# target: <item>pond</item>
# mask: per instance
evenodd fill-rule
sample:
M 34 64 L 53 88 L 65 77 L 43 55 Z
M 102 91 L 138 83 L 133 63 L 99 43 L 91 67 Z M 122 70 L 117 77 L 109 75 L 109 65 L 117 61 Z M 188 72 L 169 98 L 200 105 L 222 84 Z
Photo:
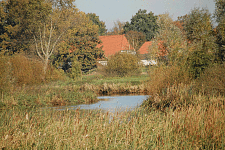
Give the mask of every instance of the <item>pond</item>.
M 145 100 L 150 96 L 146 95 L 127 95 L 123 96 L 99 96 L 98 99 L 101 100 L 96 103 L 90 104 L 84 104 L 73 106 L 67 106 L 53 107 L 59 110 L 72 109 L 86 109 L 91 110 L 96 109 L 100 109 L 104 111 L 108 111 L 112 112 L 119 111 L 132 110 L 140 106 L 144 100 Z

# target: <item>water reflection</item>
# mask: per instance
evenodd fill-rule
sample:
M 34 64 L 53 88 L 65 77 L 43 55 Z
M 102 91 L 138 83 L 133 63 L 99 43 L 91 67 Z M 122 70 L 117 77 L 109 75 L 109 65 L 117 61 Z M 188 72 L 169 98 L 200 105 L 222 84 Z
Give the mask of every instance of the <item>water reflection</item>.
M 68 106 L 54 107 L 58 109 L 58 110 L 73 109 L 78 109 L 76 108 L 85 109 L 90 109 L 88 110 L 97 109 L 101 109 L 101 110 L 113 112 L 117 111 L 121 111 L 128 110 L 126 109 L 132 110 L 138 107 L 142 102 L 148 98 L 148 95 L 127 95 L 125 96 L 100 96 L 97 98 L 101 100 L 100 101 L 94 104 L 84 104 L 73 106 Z

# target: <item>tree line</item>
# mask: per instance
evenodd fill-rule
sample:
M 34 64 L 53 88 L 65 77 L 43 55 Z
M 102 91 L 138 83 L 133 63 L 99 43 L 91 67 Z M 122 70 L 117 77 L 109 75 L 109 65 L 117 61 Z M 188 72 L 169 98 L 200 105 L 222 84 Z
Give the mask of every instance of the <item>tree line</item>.
M 225 13 L 224 9 L 225 3 L 223 0 L 216 0 L 215 3 L 216 8 L 214 14 L 210 14 L 208 10 L 204 8 L 195 8 L 187 14 L 183 16 L 178 17 L 177 21 L 173 21 L 169 14 L 163 14 L 158 16 L 157 23 L 159 27 L 154 39 L 152 39 L 152 44 L 149 50 L 151 57 L 158 59 L 161 64 L 182 66 L 186 70 L 187 70 L 192 78 L 198 78 L 204 71 L 208 67 L 216 63 L 220 64 L 224 62 L 225 51 L 225 40 L 224 42 L 225 33 L 224 35 L 225 27 L 224 23 L 225 17 Z M 213 22 L 214 18 L 216 20 L 217 26 Z
M 167 14 L 156 15 L 152 12 L 147 13 L 147 10 L 140 10 L 131 18 L 130 22 L 125 23 L 117 21 L 112 29 L 107 31 L 104 21 L 100 21 L 99 16 L 93 13 L 86 14 L 80 11 L 74 4 L 75 0 L 4 0 L 0 2 L 0 11 L 1 15 L 0 26 L 0 49 L 1 55 L 11 56 L 18 53 L 24 53 L 29 56 L 37 57 L 42 60 L 44 74 L 48 68 L 49 62 L 57 68 L 61 68 L 65 71 L 71 71 L 71 63 L 76 65 L 77 70 L 81 70 L 86 72 L 96 67 L 96 60 L 104 58 L 104 53 L 101 48 L 95 47 L 100 43 L 99 36 L 106 35 L 125 34 L 132 47 L 137 51 L 145 41 L 152 41 L 152 45 L 149 49 L 149 55 L 146 57 L 157 59 L 160 63 L 168 65 L 181 64 L 185 64 L 192 75 L 196 77 L 208 66 L 212 63 L 216 62 L 220 63 L 224 61 L 225 53 L 225 24 L 225 16 L 224 12 L 225 8 L 225 2 L 222 0 L 215 0 L 216 8 L 214 14 L 210 14 L 207 9 L 194 8 L 191 12 L 184 16 L 181 16 L 175 21 Z M 213 26 L 213 19 L 217 21 L 217 27 Z
M 69 68 L 68 64 L 75 57 L 77 58 L 73 60 L 80 61 L 80 69 L 84 72 L 93 68 L 96 67 L 96 59 L 101 59 L 104 54 L 101 48 L 96 48 L 96 45 L 100 43 L 99 36 L 105 32 L 101 27 L 105 28 L 105 23 L 99 20 L 98 16 L 94 14 L 86 14 L 78 10 L 74 4 L 75 0 L 4 0 L 0 2 L 1 21 L 0 19 L 0 49 L 1 55 L 8 55 L 10 56 L 19 53 L 25 53 L 25 55 L 36 56 L 42 60 L 44 73 L 46 73 L 49 62 L 58 67 L 62 67 L 65 71 Z

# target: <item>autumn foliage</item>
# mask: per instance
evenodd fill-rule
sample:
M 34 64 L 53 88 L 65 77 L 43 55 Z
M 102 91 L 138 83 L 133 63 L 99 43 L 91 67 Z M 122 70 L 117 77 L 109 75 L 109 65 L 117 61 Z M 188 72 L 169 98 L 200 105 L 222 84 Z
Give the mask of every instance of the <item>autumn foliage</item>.
M 42 62 L 39 60 L 35 58 L 29 58 L 25 56 L 22 54 L 18 54 L 11 57 L 9 57 L 1 56 L 0 66 L 0 90 L 6 90 L 12 86 L 12 85 L 16 85 L 20 86 L 25 85 L 30 85 L 39 84 L 45 82 L 47 82 L 60 79 L 62 78 L 62 73 L 61 73 L 54 68 L 50 66 L 48 67 L 50 68 L 47 72 L 45 76 L 44 77 L 43 71 Z
M 119 77 L 135 75 L 140 74 L 140 66 L 138 57 L 135 55 L 127 53 L 116 53 L 115 55 L 111 56 L 111 57 L 108 61 L 107 65 L 105 69 L 105 72 L 110 76 L 121 76 Z

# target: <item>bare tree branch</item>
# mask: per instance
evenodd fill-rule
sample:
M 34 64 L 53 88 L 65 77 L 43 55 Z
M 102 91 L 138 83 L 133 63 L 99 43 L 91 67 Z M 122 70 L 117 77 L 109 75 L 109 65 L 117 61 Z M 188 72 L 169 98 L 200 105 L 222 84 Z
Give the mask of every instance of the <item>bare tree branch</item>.
M 35 35 L 34 36 L 36 48 L 36 50 L 40 58 L 44 61 L 44 59 L 39 52 L 37 42 Z
M 40 28 L 39 27 L 40 37 L 41 45 L 41 49 L 43 54 L 46 55 L 46 53 L 44 51 L 43 44 L 43 40 L 42 42 L 43 38 L 42 37 Z

